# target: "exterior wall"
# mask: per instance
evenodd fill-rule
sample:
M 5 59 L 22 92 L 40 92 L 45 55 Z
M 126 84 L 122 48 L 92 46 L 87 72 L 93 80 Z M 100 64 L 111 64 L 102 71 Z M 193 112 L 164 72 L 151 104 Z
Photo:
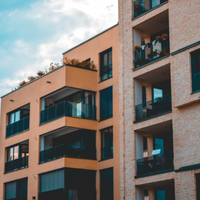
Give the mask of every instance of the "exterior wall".
M 172 54 L 168 57 L 148 65 L 139 69 L 133 69 L 133 46 L 142 44 L 136 40 L 140 39 L 133 28 L 167 10 L 169 16 L 170 44 L 170 53 L 174 52 L 200 41 L 199 24 L 200 16 L 199 12 L 200 8 L 200 1 L 196 0 L 192 1 L 182 0 L 184 1 L 175 0 L 171 0 L 159 7 L 150 11 L 133 20 L 133 11 L 132 7 L 133 5 L 131 0 L 119 0 L 119 95 L 120 119 L 119 123 L 120 153 L 120 199 L 143 199 L 141 192 L 144 185 L 153 186 L 160 181 L 167 182 L 172 179 L 175 184 L 175 199 L 196 199 L 196 192 L 195 173 L 193 169 L 185 172 L 175 172 L 165 173 L 161 175 L 148 176 L 144 178 L 133 178 L 136 174 L 136 160 L 139 154 L 136 149 L 142 149 L 141 142 L 137 140 L 140 130 L 148 130 L 151 126 L 160 124 L 163 122 L 168 122 L 172 123 L 173 129 L 174 166 L 177 171 L 180 167 L 199 164 L 199 131 L 200 125 L 199 120 L 199 92 L 192 94 L 191 61 L 190 56 L 190 52 L 200 48 L 200 45 L 196 45 L 176 54 Z M 153 118 L 138 123 L 132 124 L 135 119 L 135 110 L 136 100 L 141 101 L 137 95 L 141 93 L 138 86 L 139 81 L 133 81 L 139 76 L 160 68 L 170 64 L 172 103 L 172 113 Z M 151 197 L 153 200 L 155 197 Z
M 119 129 L 118 121 L 119 121 L 118 115 L 119 111 L 119 106 L 118 101 L 119 103 L 118 80 L 118 26 L 115 27 L 106 32 L 105 32 L 98 36 L 88 42 L 84 43 L 68 52 L 63 55 L 63 59 L 67 58 L 71 59 L 76 58 L 82 61 L 90 58 L 97 67 L 97 76 L 96 80 L 97 90 L 96 98 L 97 112 L 97 121 L 98 119 L 97 126 L 96 142 L 97 150 L 97 158 L 98 162 L 97 167 L 96 185 L 97 191 L 97 200 L 101 199 L 100 198 L 100 170 L 112 167 L 115 169 L 113 170 L 114 176 L 114 200 L 120 199 L 119 192 L 120 194 L 119 187 L 119 182 L 120 184 L 119 175 L 119 139 L 118 135 Z M 111 86 L 113 87 L 113 117 L 106 120 L 100 121 L 100 91 Z M 113 159 L 106 160 L 101 162 L 101 130 L 111 126 L 113 126 L 113 146 L 114 152 Z M 112 47 L 112 57 L 113 77 L 100 83 L 100 53 L 110 48 Z

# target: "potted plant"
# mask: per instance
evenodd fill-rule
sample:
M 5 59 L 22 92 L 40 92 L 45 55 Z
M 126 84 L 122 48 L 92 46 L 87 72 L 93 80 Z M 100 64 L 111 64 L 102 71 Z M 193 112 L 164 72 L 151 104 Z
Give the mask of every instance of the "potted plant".
M 134 50 L 140 52 L 141 48 L 139 45 L 135 45 L 134 48 Z
M 155 51 L 151 51 L 151 53 L 147 55 L 149 58 L 150 59 L 152 59 L 158 55 L 158 53 L 156 49 Z
M 161 36 L 157 36 L 156 39 L 156 41 L 161 42 L 162 40 Z
M 162 34 L 161 37 L 162 40 L 167 40 L 169 36 L 167 35 L 169 34 Z

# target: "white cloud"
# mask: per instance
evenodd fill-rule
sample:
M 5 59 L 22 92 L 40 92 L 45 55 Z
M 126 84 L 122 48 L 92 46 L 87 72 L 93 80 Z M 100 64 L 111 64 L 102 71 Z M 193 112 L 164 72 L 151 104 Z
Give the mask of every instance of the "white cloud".
M 0 92 L 1 95 L 10 88 L 10 90 L 18 85 L 18 83 L 30 76 L 36 75 L 36 71 L 48 69 L 51 62 L 59 62 L 61 65 L 62 54 L 63 52 L 84 41 L 117 23 L 118 13 L 118 0 L 100 0 L 102 1 L 92 0 L 42 0 L 36 3 L 35 3 L 28 9 L 21 11 L 19 9 L 9 13 L 9 16 L 20 16 L 25 20 L 29 19 L 37 23 L 43 22 L 43 24 L 39 26 L 40 30 L 45 29 L 49 29 L 48 39 L 45 41 L 37 40 L 40 42 L 32 42 L 32 38 L 26 39 L 20 36 L 14 43 L 14 48 L 5 52 L 6 50 L 0 50 L 5 53 L 2 62 L 9 66 L 13 66 L 13 70 L 8 73 L 7 77 L 3 77 L 0 81 L 0 85 L 2 89 Z M 17 27 L 25 29 L 30 27 Z M 8 41 L 6 37 L 4 41 Z M 36 33 L 39 30 L 35 29 Z

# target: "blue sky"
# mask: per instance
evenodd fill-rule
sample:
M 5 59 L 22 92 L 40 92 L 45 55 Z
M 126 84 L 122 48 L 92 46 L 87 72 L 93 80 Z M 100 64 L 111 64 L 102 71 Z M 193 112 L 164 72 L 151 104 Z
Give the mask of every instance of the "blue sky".
M 0 83 L 0 96 L 10 92 L 13 88 L 17 87 L 19 82 L 32 75 L 34 76 L 38 70 L 43 70 L 50 67 L 49 66 L 51 62 L 61 63 L 62 53 L 76 45 L 84 41 L 106 29 L 114 25 L 118 22 L 118 0 L 46 0 L 0 0 Z

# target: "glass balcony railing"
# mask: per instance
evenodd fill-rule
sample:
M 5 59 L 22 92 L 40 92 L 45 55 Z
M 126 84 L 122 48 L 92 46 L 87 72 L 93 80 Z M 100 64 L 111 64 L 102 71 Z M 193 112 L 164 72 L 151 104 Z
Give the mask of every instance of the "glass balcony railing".
M 166 2 L 169 0 L 133 0 L 134 12 L 134 18 L 135 18 L 143 14 L 156 7 L 157 6 L 161 5 L 161 4 Z
M 141 66 L 152 62 L 156 60 L 169 55 L 170 51 L 169 42 L 169 38 L 168 34 L 162 34 L 162 35 L 157 37 L 157 40 L 154 40 L 153 42 L 142 45 L 141 47 L 137 45 L 134 48 L 134 64 L 135 68 L 137 68 Z
M 101 149 L 101 160 L 104 160 L 113 158 L 113 147 L 108 147 Z
M 40 123 L 42 124 L 55 120 L 64 116 L 75 117 L 79 118 L 92 119 L 96 119 L 96 107 L 97 106 L 80 103 L 71 102 L 67 101 L 64 101 L 60 103 L 41 111 L 40 119 Z
M 21 157 L 21 158 L 10 161 L 5 163 L 5 173 L 21 169 L 29 167 L 28 166 L 28 156 L 24 156 L 26 157 Z
M 60 189 L 52 190 L 45 192 L 39 193 L 39 200 L 56 200 L 54 199 L 59 200 L 63 200 L 64 198 L 63 199 L 64 195 L 64 189 L 62 188 Z
M 173 152 L 168 152 L 166 153 L 157 155 L 144 158 L 140 159 L 137 160 L 137 176 L 159 172 L 166 170 L 174 169 L 173 156 Z
M 89 159 L 96 159 L 96 148 L 94 147 L 83 146 L 66 144 L 62 144 L 54 147 L 50 149 L 45 150 L 40 152 L 40 163 L 51 161 L 57 159 L 64 157 L 78 158 Z
M 7 125 L 6 130 L 6 138 L 10 137 L 19 133 L 25 131 L 29 129 L 29 117 L 25 117 L 27 118 L 24 118 L 14 123 Z
M 171 94 L 167 94 L 162 97 L 157 98 L 153 100 L 145 102 L 141 104 L 135 106 L 135 109 L 136 121 L 139 121 L 147 119 L 151 117 L 153 117 L 162 114 L 166 112 L 171 111 Z

